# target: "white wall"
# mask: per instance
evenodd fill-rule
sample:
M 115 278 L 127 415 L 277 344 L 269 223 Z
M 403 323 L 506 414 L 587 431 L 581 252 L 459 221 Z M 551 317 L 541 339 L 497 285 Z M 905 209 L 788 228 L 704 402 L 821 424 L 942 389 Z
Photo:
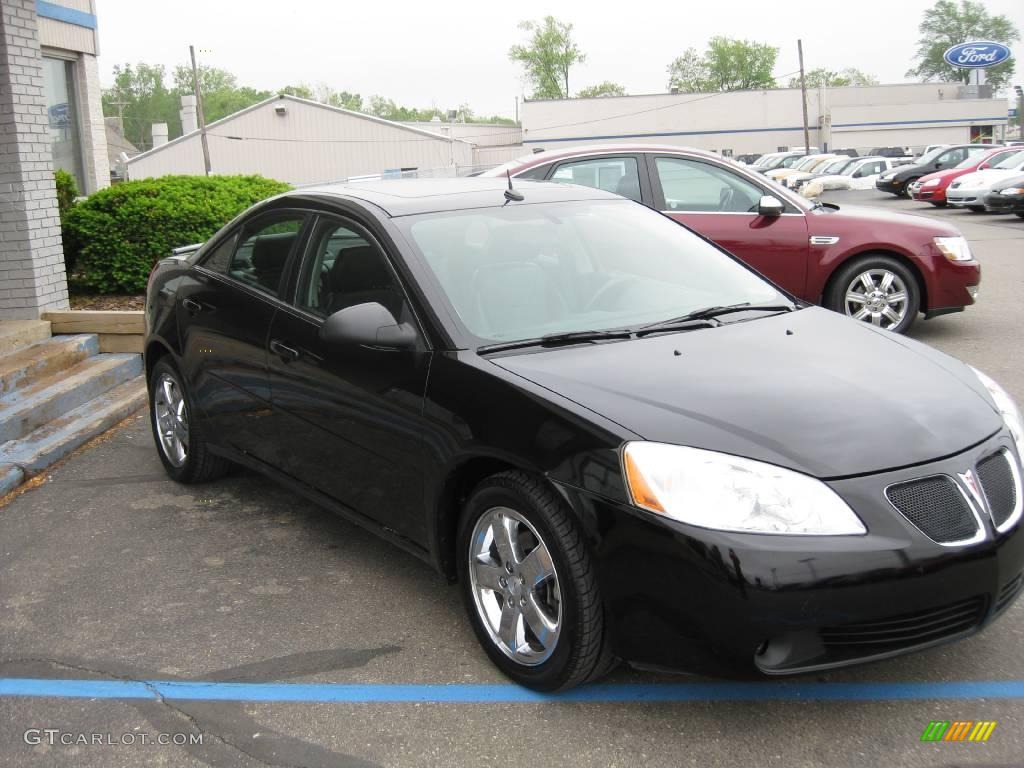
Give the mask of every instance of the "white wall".
M 675 144 L 714 150 L 730 149 L 735 153 L 772 151 L 778 147 L 804 145 L 800 91 L 794 88 L 714 94 L 672 94 L 551 101 L 527 101 L 521 110 L 525 146 L 552 149 L 596 143 L 618 142 Z M 819 146 L 830 138 L 818 129 L 822 114 L 830 114 L 832 122 L 830 146 L 917 145 L 933 143 L 929 136 L 969 136 L 969 125 L 1000 125 L 1006 122 L 1005 99 L 959 99 L 963 86 L 945 83 L 839 88 L 808 91 L 808 118 L 811 144 Z
M 468 166 L 473 163 L 472 145 L 411 130 L 387 121 L 378 120 L 299 99 L 288 98 L 274 100 L 207 126 L 212 170 L 216 174 L 257 174 L 296 185 L 329 181 L 401 168 L 438 168 L 453 165 Z M 128 177 L 134 179 L 172 174 L 204 174 L 204 166 L 200 138 L 198 131 L 131 159 L 127 165 Z M 279 116 L 275 110 L 279 106 L 285 107 L 285 115 Z

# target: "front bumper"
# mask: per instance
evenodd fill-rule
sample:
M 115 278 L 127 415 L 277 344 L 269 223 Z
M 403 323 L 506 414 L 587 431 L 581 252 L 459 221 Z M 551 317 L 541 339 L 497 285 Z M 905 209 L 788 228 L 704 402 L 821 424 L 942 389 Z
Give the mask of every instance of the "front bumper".
M 918 650 L 976 633 L 1007 609 L 1024 585 L 1024 537 L 1018 523 L 1000 535 L 983 515 L 984 540 L 972 545 L 944 546 L 932 541 L 887 503 L 882 491 L 891 484 L 941 473 L 954 478 L 997 449 L 1012 446 L 1007 434 L 999 434 L 956 456 L 928 465 L 829 483 L 863 519 L 869 531 L 864 536 L 808 537 L 726 533 L 688 526 L 572 489 L 567 493 L 588 526 L 614 649 L 619 656 L 642 666 L 726 674 L 741 670 L 780 675 L 844 666 Z
M 875 186 L 877 190 L 895 194 L 899 194 L 903 192 L 904 186 L 904 182 L 895 177 L 887 179 L 878 178 L 875 183 Z
M 974 206 L 979 206 L 983 205 L 983 197 L 986 193 L 986 189 L 970 190 L 959 190 L 949 189 L 946 194 L 947 203 L 955 207 Z
M 924 187 L 915 182 L 908 187 L 908 192 L 914 200 L 925 202 L 942 202 L 946 201 L 945 188 L 933 186 L 934 187 Z
M 986 210 L 999 213 L 1009 213 L 1024 212 L 1024 195 L 1006 195 L 995 192 L 990 192 L 984 196 L 983 200 Z

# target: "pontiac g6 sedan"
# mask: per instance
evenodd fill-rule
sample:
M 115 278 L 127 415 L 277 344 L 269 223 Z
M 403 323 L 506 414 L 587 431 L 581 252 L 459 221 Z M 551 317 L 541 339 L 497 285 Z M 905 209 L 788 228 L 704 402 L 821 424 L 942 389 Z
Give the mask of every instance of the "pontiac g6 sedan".
M 643 205 L 595 189 L 538 182 L 472 179 L 386 182 L 296 190 L 254 206 L 199 248 L 158 263 L 148 285 L 146 359 L 155 445 L 170 477 L 187 484 L 211 480 L 236 463 L 258 470 L 423 558 L 460 587 L 473 630 L 492 661 L 513 680 L 541 690 L 562 689 L 599 677 L 621 658 L 640 665 L 707 670 L 735 667 L 769 675 L 799 673 L 886 657 L 971 635 L 996 618 L 1016 597 L 1022 586 L 1021 416 L 1008 395 L 987 376 L 924 345 L 796 300 L 712 243 Z

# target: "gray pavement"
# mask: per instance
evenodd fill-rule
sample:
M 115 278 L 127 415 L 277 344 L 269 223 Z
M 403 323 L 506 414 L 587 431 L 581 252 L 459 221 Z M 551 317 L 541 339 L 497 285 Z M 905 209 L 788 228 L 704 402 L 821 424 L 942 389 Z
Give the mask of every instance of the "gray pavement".
M 143 414 L 52 472 L 45 483 L 0 508 L 0 678 L 51 678 L 106 681 L 161 680 L 361 684 L 388 693 L 376 685 L 493 684 L 500 698 L 509 688 L 478 647 L 465 620 L 457 592 L 427 566 L 259 477 L 242 471 L 214 484 L 191 488 L 175 485 L 164 477 Z M 1024 699 L 902 700 L 885 695 L 868 701 L 698 701 L 694 702 L 300 703 L 0 696 L 0 766 L 369 766 L 468 765 L 927 766 L 1022 765 Z M 918 212 L 957 224 L 970 239 L 984 270 L 981 302 L 967 312 L 918 324 L 912 335 L 988 371 L 1024 403 L 1020 292 L 1024 285 L 1024 220 L 936 210 L 870 192 L 834 196 L 833 200 Z M 803 682 L 899 683 L 1024 680 L 1024 601 L 981 635 L 954 645 L 856 669 L 804 678 Z M 989 743 L 920 743 L 920 735 L 930 720 L 998 720 Z M 132 734 L 136 744 L 25 744 L 27 729 L 57 729 L 66 734 Z M 699 682 L 699 677 L 653 675 L 620 667 L 607 682 L 619 685 Z M 202 734 L 202 745 L 163 746 L 138 744 L 142 733 Z

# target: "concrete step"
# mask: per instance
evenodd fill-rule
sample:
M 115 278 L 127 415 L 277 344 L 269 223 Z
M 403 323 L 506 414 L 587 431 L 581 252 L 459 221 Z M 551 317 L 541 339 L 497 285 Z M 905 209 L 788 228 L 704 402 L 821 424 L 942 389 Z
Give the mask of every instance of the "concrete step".
M 58 417 L 22 438 L 8 442 L 0 447 L 0 494 L 10 491 L 21 482 L 39 473 L 74 450 L 146 405 L 147 397 L 144 376 L 139 375 L 112 388 L 81 406 Z
M 24 388 L 59 371 L 69 368 L 87 358 L 99 354 L 99 343 L 97 334 L 79 334 L 75 335 L 52 337 L 11 353 L 0 356 L 0 399 L 9 395 L 19 388 Z
M 65 370 L 38 381 L 22 389 L 18 388 L 0 401 L 0 443 L 15 440 L 73 410 L 120 384 L 142 373 L 142 356 L 130 354 L 101 354 L 86 359 Z
M 0 324 L 0 355 L 9 353 L 50 337 L 51 333 L 51 323 L 46 320 L 2 320 Z

